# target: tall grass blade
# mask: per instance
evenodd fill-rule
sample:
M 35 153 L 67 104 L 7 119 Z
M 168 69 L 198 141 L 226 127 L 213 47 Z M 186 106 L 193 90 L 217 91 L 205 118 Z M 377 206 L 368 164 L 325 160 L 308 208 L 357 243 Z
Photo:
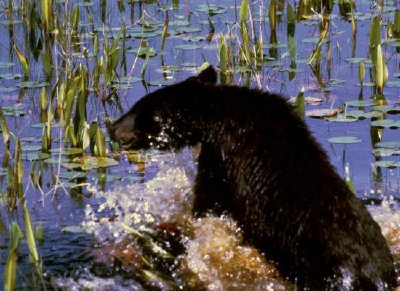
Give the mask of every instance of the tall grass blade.
M 36 245 L 35 237 L 34 233 L 34 229 L 30 213 L 26 203 L 25 201 L 23 204 L 23 215 L 25 227 L 26 240 L 27 240 L 28 247 L 30 251 L 30 257 L 32 261 L 35 265 L 39 265 L 39 258 L 38 251 Z
M 242 0 L 241 6 L 240 9 L 240 21 L 242 22 L 246 22 L 248 20 L 249 16 L 249 4 L 248 0 Z
M 380 43 L 377 47 L 376 56 L 376 84 L 378 89 L 381 94 L 383 90 L 383 88 L 388 78 L 388 71 L 386 63 L 385 56 L 383 55 L 381 46 Z
M 9 142 L 10 133 L 7 125 L 3 110 L 0 107 L 0 122 L 2 130 L 3 139 L 4 145 L 5 143 L 6 147 Z
M 21 64 L 25 80 L 26 79 L 29 77 L 29 66 L 25 57 L 14 43 L 14 49 L 16 52 L 19 60 Z
M 370 29 L 369 42 L 370 51 L 371 59 L 374 65 L 376 65 L 377 61 L 377 48 L 381 43 L 381 23 L 380 25 L 381 20 L 379 16 L 375 16 L 372 20 Z
M 41 0 L 41 7 L 43 19 L 43 23 L 46 34 L 48 37 L 50 34 L 50 24 L 52 21 L 52 10 L 53 0 Z
M 6 291 L 11 291 L 15 290 L 16 274 L 17 266 L 18 252 L 18 248 L 23 235 L 18 225 L 14 222 L 12 222 L 10 233 L 10 252 L 5 266 L 4 273 L 4 286 Z

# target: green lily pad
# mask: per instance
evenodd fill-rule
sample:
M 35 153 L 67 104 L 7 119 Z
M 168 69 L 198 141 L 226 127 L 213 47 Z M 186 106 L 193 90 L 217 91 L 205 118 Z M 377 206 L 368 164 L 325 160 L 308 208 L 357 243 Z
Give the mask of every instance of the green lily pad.
M 400 156 L 400 149 L 386 148 L 378 148 L 373 150 L 373 154 L 378 157 L 398 156 L 399 154 Z
M 11 62 L 0 62 L 0 69 L 4 69 L 3 68 L 7 69 L 12 67 L 15 66 L 15 63 Z
M 185 33 L 189 33 L 200 32 L 201 30 L 201 28 L 199 27 L 180 27 L 176 29 L 176 31 L 178 34 Z
M 362 141 L 362 140 L 357 137 L 353 136 L 337 136 L 339 137 L 334 137 L 328 138 L 328 142 L 335 144 L 347 144 L 358 143 Z
M 85 178 L 87 175 L 88 174 L 84 172 L 74 171 L 70 171 L 66 172 L 61 172 L 59 176 L 63 179 L 67 179 L 70 180 L 78 178 Z
M 42 146 L 40 145 L 22 145 L 22 151 L 38 151 L 42 149 Z
M 360 58 L 349 58 L 345 59 L 345 61 L 353 64 L 357 64 L 363 62 L 367 60 L 366 58 L 362 58 L 358 57 Z
M 392 160 L 381 160 L 383 161 L 379 161 L 375 162 L 375 164 L 377 167 L 388 168 L 396 168 L 400 166 L 400 163 Z
M 35 152 L 31 151 L 29 152 L 22 152 L 21 156 L 22 160 L 29 161 L 45 160 L 49 158 L 50 156 L 49 154 L 40 152 Z
M 196 11 L 200 12 L 204 12 L 209 14 L 212 15 L 225 13 L 226 9 L 222 6 L 221 6 L 211 3 L 207 4 L 201 4 L 196 6 Z
M 377 111 L 375 111 L 365 112 L 361 110 L 350 110 L 346 112 L 346 116 L 356 118 L 361 120 L 363 119 L 376 118 L 381 116 L 382 114 L 381 112 Z
M 138 55 L 138 56 L 142 58 L 146 58 L 148 53 L 149 58 L 154 57 L 158 54 L 157 53 L 155 50 L 155 49 L 147 47 L 142 47 L 140 48 L 131 48 L 126 51 L 129 53 L 134 53 Z
M 87 229 L 87 227 L 81 226 L 68 226 L 61 228 L 62 233 L 63 232 L 72 233 L 85 233 Z
M 371 126 L 379 127 L 380 128 L 384 128 L 395 129 L 400 128 L 400 121 L 398 121 L 390 119 L 386 119 L 382 120 L 379 120 L 371 122 Z
M 189 50 L 193 50 L 202 48 L 201 47 L 201 46 L 193 44 L 181 44 L 183 45 L 179 45 L 175 46 L 176 49 Z
M 13 87 L 0 87 L 0 93 L 7 93 L 12 92 L 18 89 L 19 88 Z
M 380 111 L 384 113 L 392 114 L 396 114 L 400 113 L 400 106 L 390 105 L 381 105 L 377 106 L 374 106 L 374 110 Z
M 327 121 L 334 122 L 339 122 L 343 123 L 350 122 L 355 122 L 359 120 L 356 118 L 351 117 L 347 117 L 341 114 L 335 117 L 326 118 Z
M 315 118 L 320 118 L 333 117 L 337 115 L 338 114 L 338 110 L 336 109 L 332 109 L 326 108 L 328 109 L 321 109 L 307 110 L 305 115 L 308 117 Z
M 60 148 L 57 148 L 49 150 L 53 153 L 60 153 L 61 150 L 61 153 L 68 156 L 69 155 L 74 155 L 81 154 L 85 151 L 81 148 Z
M 24 76 L 21 74 L 16 74 L 6 73 L 4 74 L 0 74 L 0 79 L 9 80 L 15 80 L 20 79 Z
M 23 81 L 18 84 L 17 83 L 17 87 L 25 89 L 31 89 L 42 88 L 48 86 L 49 84 L 48 82 L 30 81 Z
M 10 116 L 14 116 L 17 117 L 25 115 L 26 113 L 24 109 L 25 107 L 24 105 L 20 103 L 16 103 L 16 104 L 9 106 L 7 106 L 1 107 L 4 112 L 4 115 Z
M 122 180 L 122 179 L 121 175 L 114 174 L 102 173 L 97 173 L 93 175 L 94 178 L 98 180 L 101 180 L 106 182 L 110 182 L 115 181 Z
M 45 158 L 44 162 L 50 164 L 54 164 L 65 163 L 69 162 L 69 159 L 67 159 L 63 157 L 62 156 L 60 160 L 58 157 L 50 157 L 46 159 Z
M 353 107 L 367 107 L 376 105 L 376 103 L 374 101 L 370 100 L 357 100 L 353 101 L 351 101 L 344 103 L 348 106 Z
M 388 81 L 386 84 L 386 86 L 391 87 L 400 87 L 400 80 L 395 80 L 397 81 Z
M 382 141 L 375 144 L 376 147 L 383 148 L 396 149 L 400 149 L 400 140 L 396 141 Z
M 100 168 L 115 166 L 119 165 L 119 162 L 113 159 L 105 157 L 92 157 L 86 156 L 84 157 L 79 157 L 75 158 L 72 162 L 81 164 L 82 171 L 83 170 L 88 170 Z
M 168 80 L 162 79 L 160 80 L 152 80 L 147 83 L 150 86 L 168 86 L 173 84 L 175 82 L 172 80 Z

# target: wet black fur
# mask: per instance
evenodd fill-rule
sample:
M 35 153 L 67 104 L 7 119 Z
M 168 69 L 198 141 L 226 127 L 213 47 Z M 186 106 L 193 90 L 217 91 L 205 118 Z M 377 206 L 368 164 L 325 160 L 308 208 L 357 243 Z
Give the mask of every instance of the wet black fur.
M 226 212 L 230 214 L 239 222 L 246 240 L 262 251 L 268 259 L 274 262 L 283 276 L 296 283 L 298 287 L 313 290 L 346 290 L 346 284 L 341 275 L 348 274 L 354 280 L 349 287 L 355 290 L 392 290 L 396 283 L 392 257 L 380 228 L 363 205 L 348 188 L 332 167 L 326 154 L 312 136 L 306 126 L 281 96 L 241 87 L 215 85 L 216 75 L 214 68 L 210 67 L 196 77 L 192 77 L 180 83 L 163 88 L 147 95 L 135 104 L 130 111 L 117 120 L 110 128 L 111 137 L 124 143 L 127 147 L 145 149 L 153 146 L 163 149 L 178 149 L 200 143 L 202 148 L 198 161 L 198 172 L 194 189 L 195 198 L 193 211 L 196 216 L 201 216 L 210 211 L 218 214 Z

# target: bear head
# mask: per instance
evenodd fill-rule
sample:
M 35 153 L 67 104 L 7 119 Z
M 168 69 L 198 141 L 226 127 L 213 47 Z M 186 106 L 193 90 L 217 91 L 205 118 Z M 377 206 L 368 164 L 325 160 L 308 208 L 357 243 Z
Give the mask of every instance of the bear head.
M 201 141 L 201 133 L 195 129 L 195 125 L 198 121 L 193 115 L 197 114 L 191 105 L 196 104 L 196 100 L 192 98 L 195 91 L 199 91 L 206 86 L 213 86 L 217 80 L 217 74 L 214 67 L 210 66 L 205 69 L 197 76 L 191 77 L 181 82 L 158 90 L 147 95 L 142 98 L 126 113 L 108 127 L 111 139 L 119 142 L 123 148 L 130 149 L 147 149 L 153 147 L 163 150 L 170 149 L 177 150 L 185 146 L 194 145 Z

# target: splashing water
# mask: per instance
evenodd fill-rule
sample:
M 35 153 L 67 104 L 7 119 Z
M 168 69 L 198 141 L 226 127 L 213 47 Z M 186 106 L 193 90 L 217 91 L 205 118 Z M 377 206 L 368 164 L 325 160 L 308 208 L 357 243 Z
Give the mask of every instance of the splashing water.
M 140 290 L 143 280 L 162 290 L 171 290 L 171 279 L 175 288 L 181 289 L 228 290 L 248 289 L 257 290 L 286 290 L 294 287 L 281 278 L 275 268 L 254 248 L 243 245 L 240 229 L 232 219 L 226 216 L 217 217 L 210 215 L 195 220 L 191 215 L 192 184 L 195 174 L 193 158 L 190 149 L 178 154 L 162 154 L 169 163 L 160 163 L 160 167 L 155 177 L 143 183 L 138 183 L 125 186 L 116 186 L 112 191 L 96 193 L 105 201 L 96 209 L 88 205 L 86 209 L 86 220 L 82 223 L 88 232 L 92 233 L 101 246 L 94 255 L 105 264 L 112 266 L 116 259 L 125 271 L 130 269 L 132 273 L 142 272 L 144 279 L 124 276 L 122 279 L 117 273 L 108 278 L 101 278 L 89 272 L 75 280 L 68 278 L 58 282 L 59 287 L 72 286 L 68 290 L 77 290 L 79 286 L 89 290 L 105 290 L 95 286 L 113 286 L 112 290 L 125 290 L 127 286 L 131 286 L 131 290 Z M 382 226 L 382 231 L 388 241 L 397 261 L 400 256 L 400 217 L 398 205 L 393 200 L 388 200 L 379 205 L 368 206 L 374 218 Z M 169 225 L 167 232 L 174 235 L 178 229 L 180 243 L 184 246 L 182 253 L 172 256 L 164 246 L 152 238 L 160 225 Z M 138 238 L 151 246 L 152 255 L 140 248 Z M 169 262 L 166 268 L 159 267 L 160 258 L 153 259 L 155 254 Z M 136 239 L 131 240 L 134 233 Z

